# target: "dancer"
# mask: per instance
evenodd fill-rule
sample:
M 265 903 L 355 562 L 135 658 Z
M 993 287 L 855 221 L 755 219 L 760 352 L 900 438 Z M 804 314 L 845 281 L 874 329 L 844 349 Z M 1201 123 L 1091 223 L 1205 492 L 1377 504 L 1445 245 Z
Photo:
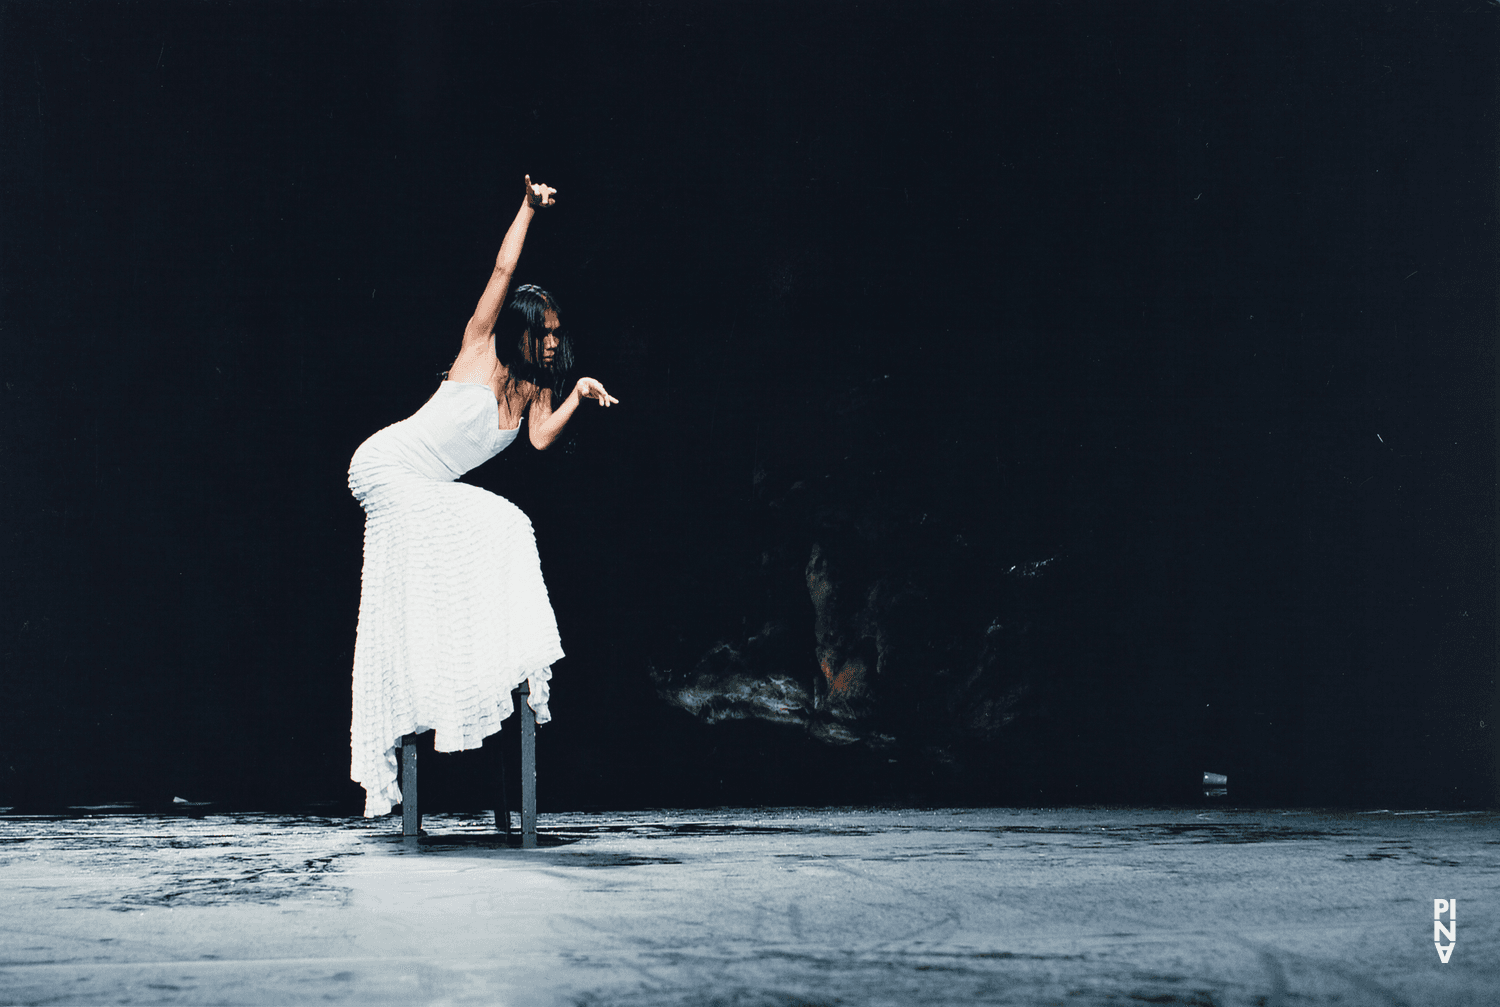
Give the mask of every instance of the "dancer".
M 596 379 L 583 376 L 564 394 L 574 355 L 553 296 L 529 284 L 505 301 L 532 217 L 555 202 L 556 190 L 527 177 L 525 198 L 501 245 L 493 271 L 464 334 L 462 347 L 435 395 L 413 415 L 376 433 L 357 448 L 349 467 L 349 486 L 366 513 L 362 586 L 354 657 L 351 777 L 366 789 L 365 817 L 387 814 L 399 800 L 396 751 L 403 735 L 433 730 L 438 752 L 478 748 L 512 711 L 511 691 L 526 681 L 538 724 L 548 721 L 550 665 L 563 656 L 530 522 L 515 505 L 478 487 L 454 481 L 513 443 L 524 417 L 532 445 L 543 450 L 556 440 L 585 397 L 607 407 L 617 402 Z

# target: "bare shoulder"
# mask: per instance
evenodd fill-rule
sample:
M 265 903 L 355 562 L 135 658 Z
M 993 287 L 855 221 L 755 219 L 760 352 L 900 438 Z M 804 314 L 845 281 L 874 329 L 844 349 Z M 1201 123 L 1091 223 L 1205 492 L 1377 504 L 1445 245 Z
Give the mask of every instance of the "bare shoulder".
M 493 384 L 498 364 L 491 349 L 485 344 L 474 345 L 466 341 L 449 369 L 449 380 L 473 383 Z

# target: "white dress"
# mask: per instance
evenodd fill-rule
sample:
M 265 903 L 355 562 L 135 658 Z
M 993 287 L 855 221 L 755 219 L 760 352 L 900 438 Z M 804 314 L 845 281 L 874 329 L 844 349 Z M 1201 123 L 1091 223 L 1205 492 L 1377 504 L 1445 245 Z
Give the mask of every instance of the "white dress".
M 495 494 L 454 480 L 510 445 L 518 431 L 499 429 L 498 404 L 489 386 L 446 381 L 417 413 L 376 433 L 357 448 L 349 468 L 349 487 L 366 512 L 361 598 L 354 655 L 351 777 L 366 789 L 365 817 L 387 814 L 399 800 L 396 751 L 403 735 L 433 729 L 438 752 L 478 748 L 512 711 L 511 690 L 526 680 L 538 724 L 548 721 L 550 665 L 563 655 L 529 520 L 517 507 Z

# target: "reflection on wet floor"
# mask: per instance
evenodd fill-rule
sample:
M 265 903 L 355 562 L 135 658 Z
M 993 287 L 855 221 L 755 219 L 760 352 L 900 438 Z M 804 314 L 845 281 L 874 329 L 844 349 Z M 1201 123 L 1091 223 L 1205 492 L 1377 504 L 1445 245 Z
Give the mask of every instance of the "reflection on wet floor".
M 240 900 L 270 902 L 287 898 L 330 898 L 338 862 L 377 849 L 387 855 L 486 854 L 519 849 L 520 836 L 495 833 L 490 812 L 428 815 L 418 847 L 401 842 L 399 816 L 375 819 L 246 813 L 213 815 L 141 815 L 126 805 L 77 809 L 73 815 L 21 816 L 0 814 L 0 865 L 13 855 L 38 856 L 44 851 L 91 851 L 94 870 L 119 875 L 141 874 L 142 884 L 112 889 L 105 899 L 117 908 L 173 904 L 209 905 Z M 850 839 L 900 835 L 943 837 L 941 856 L 963 857 L 1006 846 L 1042 845 L 1059 850 L 1095 850 L 1124 845 L 1251 844 L 1369 839 L 1380 824 L 1483 820 L 1483 812 L 1406 812 L 1213 811 L 1098 808 L 1037 811 L 790 809 L 543 814 L 538 843 L 543 850 L 610 838 L 670 844 L 674 840 L 740 837 L 835 837 Z M 1457 866 L 1462 862 L 1415 850 L 1410 843 L 1387 842 L 1341 854 L 1345 859 L 1390 860 L 1405 858 L 1428 864 Z M 681 862 L 672 856 L 652 853 L 622 860 L 598 859 L 599 864 Z M 953 845 L 955 833 L 985 842 Z M 907 845 L 901 857 L 929 855 Z M 860 856 L 857 843 L 847 851 Z
M 741 809 L 542 814 L 540 849 L 523 850 L 494 830 L 490 812 L 428 815 L 420 844 L 402 842 L 399 820 L 256 814 L 150 815 L 115 806 L 53 816 L 0 815 L 0 910 L 8 951 L 0 960 L 0 1002 L 119 1003 L 523 1003 L 561 1007 L 645 1005 L 1022 1004 L 1489 1004 L 1500 968 L 1486 951 L 1500 940 L 1500 917 L 1483 909 L 1500 901 L 1500 815 L 1479 812 L 1250 810 L 1218 807 L 1167 809 Z M 1432 897 L 1473 905 L 1451 963 L 1440 964 L 1428 940 Z

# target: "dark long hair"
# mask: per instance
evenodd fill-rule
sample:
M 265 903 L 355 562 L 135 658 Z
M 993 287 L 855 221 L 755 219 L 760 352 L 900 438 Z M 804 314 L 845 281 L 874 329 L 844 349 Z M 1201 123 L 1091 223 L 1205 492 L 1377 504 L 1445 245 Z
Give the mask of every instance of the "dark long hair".
M 495 355 L 508 371 L 504 389 L 507 399 L 511 396 L 518 382 L 528 382 L 540 390 L 548 390 L 553 407 L 564 394 L 574 359 L 571 337 L 564 325 L 557 330 L 559 341 L 552 365 L 542 365 L 546 310 L 557 313 L 561 324 L 561 312 L 555 298 L 536 284 L 519 286 L 497 317 L 493 330 Z

